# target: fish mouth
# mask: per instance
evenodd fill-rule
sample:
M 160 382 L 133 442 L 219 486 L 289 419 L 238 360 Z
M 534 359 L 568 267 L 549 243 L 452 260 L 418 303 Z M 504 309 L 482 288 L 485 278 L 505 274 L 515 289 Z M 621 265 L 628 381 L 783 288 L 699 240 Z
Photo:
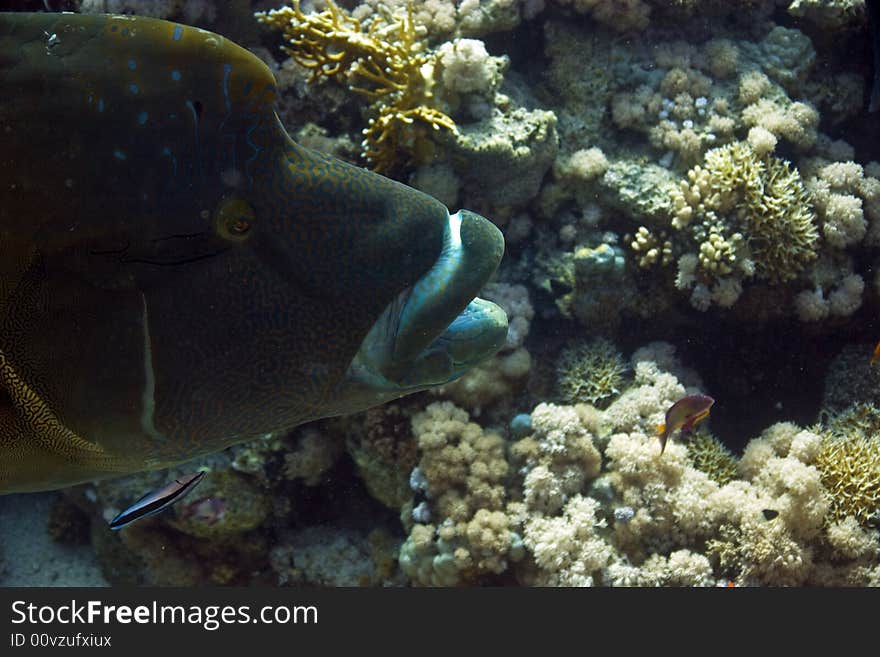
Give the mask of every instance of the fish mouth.
M 508 322 L 506 314 L 498 305 L 477 297 L 479 291 L 496 270 L 504 251 L 503 236 L 496 226 L 476 213 L 465 209 L 448 215 L 440 255 L 430 269 L 390 303 L 368 333 L 354 359 L 338 392 L 340 397 L 359 401 L 359 406 L 366 407 L 413 392 L 456 380 L 477 364 L 495 354 L 505 344 Z

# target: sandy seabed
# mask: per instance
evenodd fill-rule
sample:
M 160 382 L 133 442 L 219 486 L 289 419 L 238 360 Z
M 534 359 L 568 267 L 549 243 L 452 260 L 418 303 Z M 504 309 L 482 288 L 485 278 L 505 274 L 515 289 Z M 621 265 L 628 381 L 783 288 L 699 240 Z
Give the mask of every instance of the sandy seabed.
M 75 546 L 62 545 L 51 540 L 48 532 L 47 521 L 50 506 L 57 493 L 0 495 L 0 586 L 7 587 L 24 586 L 51 587 L 75 586 L 80 587 L 109 586 L 102 574 L 94 553 L 89 545 Z

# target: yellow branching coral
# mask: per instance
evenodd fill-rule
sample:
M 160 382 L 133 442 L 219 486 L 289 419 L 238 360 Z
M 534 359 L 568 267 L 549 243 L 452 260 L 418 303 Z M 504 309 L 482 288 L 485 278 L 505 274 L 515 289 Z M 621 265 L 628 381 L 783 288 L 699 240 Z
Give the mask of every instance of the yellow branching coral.
M 343 79 L 354 92 L 370 101 L 370 116 L 367 127 L 363 130 L 362 155 L 375 171 L 389 173 L 400 167 L 400 153 L 407 153 L 412 157 L 420 146 L 421 128 L 457 130 L 454 121 L 433 105 L 435 56 L 426 52 L 413 19 L 412 3 L 408 3 L 406 14 L 401 16 L 387 14 L 375 19 L 366 27 L 343 11 L 331 0 L 327 0 L 324 12 L 306 14 L 301 11 L 299 0 L 294 0 L 293 6 L 255 14 L 258 21 L 280 29 L 289 44 L 283 50 L 300 64 L 310 70 L 312 83 L 322 77 Z

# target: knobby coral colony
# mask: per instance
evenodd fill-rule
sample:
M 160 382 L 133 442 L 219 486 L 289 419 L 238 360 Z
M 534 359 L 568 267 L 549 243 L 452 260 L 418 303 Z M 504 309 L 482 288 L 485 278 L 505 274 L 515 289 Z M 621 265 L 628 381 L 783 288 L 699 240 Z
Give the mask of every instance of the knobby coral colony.
M 748 144 L 737 142 L 706 152 L 704 167 L 697 166 L 688 172 L 688 181 L 672 196 L 677 209 L 671 225 L 680 230 L 691 224 L 693 218 L 700 218 L 693 236 L 700 242 L 699 251 L 700 264 L 707 274 L 718 276 L 729 275 L 738 270 L 741 275 L 753 275 L 775 282 L 793 280 L 807 263 L 816 257 L 815 249 L 818 236 L 814 213 L 799 175 L 785 160 L 771 156 L 759 157 Z
M 350 89 L 369 101 L 367 128 L 363 129 L 362 156 L 375 171 L 390 174 L 408 163 L 401 156 L 414 157 L 420 147 L 423 129 L 456 131 L 455 123 L 448 115 L 432 106 L 434 56 L 425 52 L 425 46 L 414 23 L 412 2 L 408 2 L 403 16 L 386 13 L 376 16 L 365 30 L 359 20 L 349 15 L 331 0 L 326 1 L 326 8 L 323 12 L 304 14 L 300 8 L 300 0 L 294 0 L 293 6 L 255 14 L 258 21 L 281 30 L 289 44 L 282 49 L 295 60 L 311 71 L 311 83 L 323 77 L 347 82 Z
M 692 253 L 680 256 L 678 287 L 685 289 L 696 283 L 692 304 L 704 310 L 698 292 L 712 285 L 712 299 L 721 306 L 731 306 L 742 292 L 742 282 L 753 277 L 774 284 L 795 280 L 807 265 L 817 257 L 818 230 L 815 213 L 799 173 L 784 160 L 768 154 L 761 156 L 747 142 L 735 142 L 706 152 L 703 164 L 693 167 L 678 187 L 671 190 L 673 208 L 672 229 L 691 233 L 689 243 L 696 246 L 696 257 Z M 636 236 L 633 249 L 648 243 L 644 234 Z

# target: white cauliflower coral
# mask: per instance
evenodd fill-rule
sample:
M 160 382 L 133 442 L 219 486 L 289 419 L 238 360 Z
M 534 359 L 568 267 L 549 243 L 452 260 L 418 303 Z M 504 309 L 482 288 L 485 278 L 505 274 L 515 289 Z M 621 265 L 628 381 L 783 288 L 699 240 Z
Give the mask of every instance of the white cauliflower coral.
M 597 147 L 593 147 L 586 149 L 579 149 L 565 157 L 558 157 L 554 167 L 554 175 L 561 180 L 576 185 L 593 180 L 604 174 L 608 168 L 608 160 L 602 150 Z
M 733 580 L 740 584 L 784 586 L 828 582 L 864 585 L 877 579 L 871 560 L 878 549 L 870 547 L 873 534 L 850 519 L 830 524 L 829 497 L 816 466 L 824 438 L 792 423 L 774 424 L 749 444 L 738 466 L 739 478 L 722 485 L 692 464 L 686 439 L 672 442 L 661 456 L 653 425 L 686 389 L 677 377 L 657 364 L 684 372 L 671 351 L 661 344 L 642 350 L 636 364 L 636 386 L 586 424 L 583 409 L 544 404 L 535 409 L 541 440 L 532 437 L 519 442 L 513 451 L 531 455 L 533 465 L 524 472 L 524 506 L 523 541 L 534 563 L 517 566 L 521 582 L 547 584 L 637 586 L 709 586 Z M 594 445 L 603 446 L 604 468 L 597 476 L 591 460 L 587 477 L 570 467 L 553 473 L 548 458 L 564 456 L 568 439 L 586 430 Z M 593 433 L 604 426 L 613 432 L 605 443 Z M 654 353 L 658 361 L 646 359 Z
M 524 500 L 529 510 L 546 514 L 556 514 L 570 498 L 582 491 L 587 481 L 599 475 L 602 456 L 593 444 L 592 437 L 575 407 L 541 403 L 533 410 L 531 417 L 534 435 L 520 444 L 519 448 L 525 456 Z
M 776 423 L 750 442 L 737 465 L 738 477 L 722 485 L 694 465 L 686 438 L 672 441 L 661 455 L 654 427 L 671 404 L 692 389 L 682 384 L 699 381 L 681 365 L 669 345 L 654 342 L 634 355 L 635 385 L 603 412 L 585 403 L 569 407 L 542 402 L 531 412 L 531 434 L 508 446 L 469 421 L 466 413 L 449 404 L 433 404 L 412 423 L 423 453 L 420 465 L 427 477 L 432 524 L 415 524 L 401 550 L 400 565 L 416 584 L 456 585 L 511 568 L 523 584 L 573 586 L 711 586 L 733 581 L 739 585 L 867 585 L 880 583 L 877 531 L 860 525 L 856 517 L 832 515 L 830 494 L 820 473 L 825 437 L 789 422 Z
M 476 93 L 490 97 L 501 81 L 501 75 L 504 65 L 500 58 L 491 57 L 482 40 L 461 38 L 443 44 L 438 48 L 437 55 L 443 84 L 447 90 L 458 93 Z
M 560 516 L 550 517 L 539 514 L 532 515 L 525 521 L 523 541 L 531 552 L 539 569 L 531 584 L 543 586 L 592 586 L 597 575 L 611 562 L 615 555 L 614 547 L 603 539 L 597 531 L 606 525 L 596 514 L 599 504 L 596 500 L 578 495 L 568 500 Z
M 815 322 L 823 320 L 830 316 L 850 316 L 861 307 L 865 285 L 864 280 L 859 274 L 849 273 L 838 280 L 836 285 L 826 297 L 822 287 L 818 286 L 811 290 L 805 290 L 797 294 L 794 301 L 795 313 L 800 320 L 806 322 Z
M 830 246 L 840 249 L 860 243 L 868 234 L 870 220 L 871 232 L 867 241 L 874 246 L 880 241 L 877 236 L 880 232 L 880 180 L 865 173 L 862 166 L 852 161 L 824 163 L 820 158 L 805 162 L 806 168 L 815 170 L 815 174 L 807 180 L 806 185 L 821 221 L 823 235 Z
M 825 297 L 822 289 L 818 287 L 812 290 L 805 290 L 796 295 L 794 303 L 795 309 L 795 313 L 800 320 L 804 322 L 815 322 L 820 321 L 828 317 L 830 313 L 830 305 Z
M 811 463 L 816 458 L 819 436 L 786 422 L 773 426 L 748 446 L 739 469 L 744 478 L 722 486 L 689 464 L 686 445 L 674 442 L 661 457 L 654 436 L 639 432 L 612 435 L 605 452 L 610 480 L 621 501 L 636 512 L 630 521 L 614 525 L 616 546 L 637 562 L 645 562 L 642 569 L 658 567 L 657 556 L 683 549 L 695 551 L 705 544 L 708 555 L 716 566 L 714 576 L 725 574 L 745 583 L 771 585 L 798 585 L 807 582 L 816 572 L 816 557 L 829 507 L 827 492 L 822 488 L 819 473 Z M 633 574 L 614 566 L 609 572 L 611 577 L 632 582 Z M 850 541 L 850 555 L 861 554 L 857 537 Z
M 663 371 L 653 361 L 644 360 L 634 363 L 635 377 L 634 386 L 625 391 L 620 397 L 611 404 L 605 412 L 605 420 L 616 431 L 633 431 L 638 429 L 651 432 L 664 421 L 664 415 L 669 406 L 686 394 L 686 389 L 673 374 Z
M 504 440 L 496 434 L 485 433 L 479 425 L 470 421 L 467 413 L 448 402 L 434 402 L 412 419 L 412 430 L 422 454 L 418 467 L 426 480 L 426 489 L 432 524 L 416 523 L 401 549 L 400 565 L 416 584 L 436 586 L 452 586 L 471 581 L 484 573 L 499 573 L 506 569 L 508 552 L 514 544 L 515 538 L 512 528 L 517 522 L 506 513 L 506 492 L 503 484 L 509 472 L 504 453 Z

